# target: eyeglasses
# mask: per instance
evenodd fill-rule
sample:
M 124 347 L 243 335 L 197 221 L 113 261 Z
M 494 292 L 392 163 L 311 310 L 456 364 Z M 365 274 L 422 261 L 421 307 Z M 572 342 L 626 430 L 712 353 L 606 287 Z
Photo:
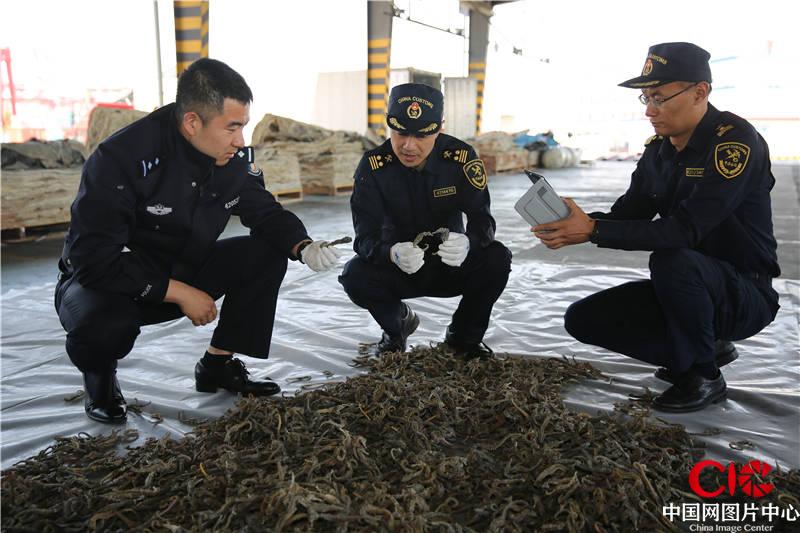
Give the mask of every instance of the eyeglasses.
M 638 100 L 644 105 L 652 104 L 656 108 L 660 108 L 663 104 L 696 86 L 700 82 L 697 82 L 666 98 L 662 98 L 658 96 L 652 97 L 653 98 L 647 96 L 643 93 L 639 95 Z

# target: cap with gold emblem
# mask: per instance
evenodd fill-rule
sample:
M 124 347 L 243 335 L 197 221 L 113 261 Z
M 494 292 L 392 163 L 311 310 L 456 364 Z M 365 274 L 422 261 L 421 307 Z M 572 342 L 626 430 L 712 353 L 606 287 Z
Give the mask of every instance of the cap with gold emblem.
M 443 94 L 438 90 L 427 85 L 416 83 L 409 83 L 396 86 L 391 90 L 387 117 L 387 126 L 399 132 L 411 135 L 429 135 L 435 133 L 441 129 L 443 114 Z
M 619 86 L 630 88 L 641 89 L 656 87 L 677 81 L 696 82 L 704 81 L 711 83 L 712 79 L 709 64 L 710 54 L 705 50 L 694 44 L 685 42 L 671 42 L 651 46 L 640 76 L 631 79 L 619 84 Z

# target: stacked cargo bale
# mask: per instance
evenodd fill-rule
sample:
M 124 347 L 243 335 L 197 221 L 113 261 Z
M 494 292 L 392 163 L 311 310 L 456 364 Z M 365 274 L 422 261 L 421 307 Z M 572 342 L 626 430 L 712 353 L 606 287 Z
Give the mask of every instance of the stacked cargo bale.
M 300 181 L 300 167 L 299 160 L 296 154 L 285 152 L 266 144 L 254 147 L 256 165 L 263 170 L 266 187 L 282 204 L 292 203 L 302 200 L 303 192 Z
M 147 112 L 133 109 L 126 109 L 103 107 L 97 106 L 91 112 L 89 118 L 87 141 L 87 153 L 91 154 L 101 142 L 114 133 L 148 114 Z
M 33 139 L 24 143 L 3 143 L 2 148 L 2 170 L 51 169 L 73 167 L 81 167 L 86 158 L 87 152 L 83 144 L 75 140 L 43 141 Z
M 560 145 L 549 148 L 542 152 L 540 157 L 542 166 L 549 169 L 562 168 L 567 168 L 577 166 L 580 162 L 581 150 L 577 148 L 573 148 Z
M 580 163 L 581 150 L 577 148 L 566 147 L 557 142 L 552 131 L 548 131 L 536 134 L 531 134 L 526 131 L 516 134 L 514 140 L 515 144 L 529 151 L 528 167 L 542 166 L 549 169 L 570 167 L 575 166 Z
M 539 151 L 535 150 L 527 150 L 528 153 L 527 158 L 527 168 L 534 168 L 540 165 L 541 155 Z
M 70 219 L 70 206 L 77 192 L 83 163 L 99 144 L 112 134 L 148 114 L 144 111 L 106 107 L 95 107 L 89 115 L 87 146 L 73 140 L 43 142 L 35 140 L 24 143 L 6 144 L 2 145 L 2 163 L 3 175 L 2 200 L 3 210 L 0 225 L 3 230 L 15 230 L 20 237 L 28 229 L 67 223 Z
M 514 143 L 514 135 L 502 132 L 487 132 L 467 141 L 477 150 L 479 156 L 484 162 L 487 174 L 491 175 L 499 173 L 520 171 L 529 165 L 529 152 L 521 148 Z
M 0 230 L 16 230 L 14 237 L 21 237 L 26 229 L 67 223 L 70 219 L 70 206 L 76 194 L 80 180 L 81 170 L 86 157 L 86 148 L 75 140 L 47 141 L 32 140 L 25 143 L 2 144 L 2 184 Z
M 266 114 L 256 127 L 253 134 L 252 143 L 258 150 L 269 149 L 278 154 L 297 157 L 299 165 L 299 182 L 305 194 L 324 194 L 333 195 L 352 191 L 354 172 L 364 151 L 375 147 L 376 143 L 356 133 L 330 130 L 309 124 L 270 114 Z M 271 178 L 265 171 L 265 176 L 269 185 Z

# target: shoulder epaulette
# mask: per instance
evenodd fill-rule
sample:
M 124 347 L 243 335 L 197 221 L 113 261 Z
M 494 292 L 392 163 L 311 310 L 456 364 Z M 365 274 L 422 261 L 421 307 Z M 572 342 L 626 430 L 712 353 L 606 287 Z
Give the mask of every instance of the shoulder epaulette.
M 467 143 L 455 137 L 450 136 L 446 134 L 441 134 L 439 145 L 440 145 L 439 154 L 442 160 L 454 162 L 455 163 L 464 164 L 470 161 L 469 155 L 473 148 Z
M 650 144 L 655 141 L 658 141 L 663 140 L 663 137 L 659 135 L 653 135 L 646 140 L 644 144 L 646 146 Z
M 734 129 L 734 125 L 730 124 L 720 124 L 716 127 L 715 132 L 718 137 L 721 137 L 731 130 Z
M 463 164 L 467 162 L 469 154 L 469 149 L 464 147 L 460 148 L 449 147 L 441 150 L 441 159 Z
M 254 149 L 250 146 L 248 146 L 240 149 L 235 153 L 235 157 L 240 160 L 244 160 L 248 163 L 254 163 L 255 161 Z
M 370 154 L 369 151 L 366 155 L 369 164 L 372 171 L 378 170 L 394 162 L 395 157 L 393 153 L 389 152 L 381 152 Z

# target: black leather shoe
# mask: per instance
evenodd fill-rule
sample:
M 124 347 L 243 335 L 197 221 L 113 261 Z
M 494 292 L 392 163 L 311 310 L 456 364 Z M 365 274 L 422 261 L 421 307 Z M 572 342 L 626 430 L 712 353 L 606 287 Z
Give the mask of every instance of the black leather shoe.
M 488 359 L 494 356 L 494 351 L 481 341 L 479 344 L 465 345 L 458 347 L 448 344 L 455 351 L 454 355 L 468 360 L 477 358 L 483 360 Z
M 719 369 L 739 358 L 739 354 L 735 346 L 731 341 L 717 340 L 715 343 L 715 348 L 714 352 L 716 365 Z M 666 367 L 660 367 L 653 373 L 656 378 L 669 383 L 674 383 L 675 376 Z
M 380 340 L 372 351 L 372 355 L 377 357 L 385 353 L 394 352 L 404 352 L 406 348 L 406 343 L 408 338 L 417 328 L 419 324 L 419 319 L 415 312 L 406 304 L 403 304 L 405 308 L 405 314 L 401 321 L 401 331 L 399 335 L 391 335 L 384 331 Z
M 679 413 L 697 411 L 702 409 L 713 403 L 717 403 L 726 399 L 727 391 L 726 383 L 721 371 L 716 379 L 708 379 L 694 372 L 690 372 L 680 377 L 672 386 L 663 393 L 653 399 L 653 408 L 662 411 Z
M 121 424 L 127 421 L 127 405 L 121 391 L 116 375 L 116 369 L 100 372 L 83 372 L 85 394 L 85 412 L 90 419 L 107 424 Z
M 449 349 L 454 352 L 454 355 L 468 360 L 476 358 L 485 359 L 493 357 L 494 353 L 484 342 L 462 342 L 453 333 L 449 325 L 448 326 L 444 342 Z
M 195 367 L 196 390 L 199 392 L 214 393 L 220 388 L 243 395 L 268 396 L 278 393 L 281 389 L 276 383 L 269 381 L 253 381 L 248 378 L 249 373 L 242 361 L 236 358 L 231 358 L 219 369 L 204 365 L 202 360 L 198 361 Z

